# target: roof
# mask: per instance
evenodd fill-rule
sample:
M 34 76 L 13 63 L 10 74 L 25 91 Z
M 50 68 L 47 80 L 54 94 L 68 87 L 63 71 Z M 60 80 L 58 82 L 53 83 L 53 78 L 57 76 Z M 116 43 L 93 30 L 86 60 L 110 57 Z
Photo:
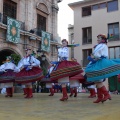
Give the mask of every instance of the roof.
M 84 4 L 92 2 L 98 2 L 102 0 L 95 0 L 97 1 L 93 0 L 82 0 L 84 1 L 80 1 L 68 4 L 69 7 L 73 7 L 74 6 Z

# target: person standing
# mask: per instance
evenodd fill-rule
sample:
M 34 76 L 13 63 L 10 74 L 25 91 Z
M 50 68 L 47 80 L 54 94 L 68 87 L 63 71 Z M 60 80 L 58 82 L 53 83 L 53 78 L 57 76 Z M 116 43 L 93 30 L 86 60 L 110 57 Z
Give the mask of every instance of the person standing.
M 98 97 L 96 101 L 93 102 L 96 103 L 103 102 L 109 99 L 110 101 L 111 99 L 111 97 L 103 82 L 105 78 L 108 78 L 112 76 L 116 75 L 120 73 L 120 59 L 116 59 L 112 60 L 108 59 L 108 54 L 107 39 L 105 35 L 101 34 L 100 33 L 97 37 L 97 41 L 98 43 L 94 48 L 94 50 L 92 54 L 90 55 L 92 56 L 88 56 L 88 60 L 89 60 L 92 62 L 86 67 L 85 72 L 87 76 L 87 81 L 90 82 L 95 82 L 97 89 L 97 95 Z
M 15 76 L 16 72 L 19 72 L 19 69 L 16 68 L 18 67 L 14 64 L 12 59 L 11 56 L 7 56 L 6 58 L 6 62 L 5 60 L 4 65 L 3 63 L 0 67 L 1 76 L 0 74 L 0 85 L 2 88 L 6 88 L 6 93 L 5 97 L 13 97 L 13 83 L 15 80 Z
M 64 101 L 68 99 L 67 91 L 66 88 L 66 84 L 69 83 L 69 77 L 72 76 L 73 76 L 84 71 L 82 69 L 80 65 L 80 64 L 75 61 L 68 61 L 69 57 L 69 51 L 67 45 L 68 45 L 68 41 L 65 39 L 63 39 L 62 42 L 62 47 L 58 49 L 58 64 L 57 62 L 53 70 L 50 75 L 50 77 L 53 82 L 57 80 L 59 84 L 63 85 L 62 86 L 62 90 L 63 96 L 60 100 L 60 101 Z
M 40 61 L 36 59 L 32 54 L 31 56 L 31 50 L 32 52 L 31 48 L 27 48 L 26 50 L 25 48 L 26 56 L 21 59 L 18 64 L 18 69 L 20 69 L 20 72 L 16 74 L 16 77 L 15 82 L 21 84 L 25 85 L 26 90 L 26 94 L 25 98 L 31 98 L 33 97 L 32 90 L 32 82 L 34 82 L 42 79 L 43 77 L 43 73 L 41 68 L 40 67 Z

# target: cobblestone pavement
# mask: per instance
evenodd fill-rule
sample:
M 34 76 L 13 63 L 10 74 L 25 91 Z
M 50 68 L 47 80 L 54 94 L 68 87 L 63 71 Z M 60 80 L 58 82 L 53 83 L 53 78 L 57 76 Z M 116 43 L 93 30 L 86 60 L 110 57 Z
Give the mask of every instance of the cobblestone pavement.
M 0 120 L 120 120 L 120 95 L 112 95 L 112 100 L 110 101 L 106 101 L 103 105 L 102 103 L 96 104 L 92 103 L 95 98 L 94 99 L 90 98 L 87 98 L 88 94 L 79 93 L 77 98 L 75 98 L 73 97 L 68 99 L 68 101 L 64 101 L 64 102 L 59 101 L 59 97 L 60 99 L 62 95 L 61 93 L 57 93 L 53 96 L 48 96 L 48 93 L 36 93 L 32 99 L 25 99 L 21 92 L 20 94 L 14 94 L 14 97 L 12 98 L 5 98 L 4 95 L 0 95 Z

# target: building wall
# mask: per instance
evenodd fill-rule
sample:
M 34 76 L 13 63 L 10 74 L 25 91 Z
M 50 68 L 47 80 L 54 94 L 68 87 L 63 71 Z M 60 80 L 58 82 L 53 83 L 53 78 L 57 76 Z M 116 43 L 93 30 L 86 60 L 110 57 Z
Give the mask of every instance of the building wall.
M 75 56 L 81 64 L 82 59 L 83 61 L 82 50 L 84 49 L 88 49 L 93 48 L 93 47 L 97 42 L 97 37 L 95 37 L 99 34 L 103 34 L 107 35 L 108 33 L 108 25 L 109 23 L 120 22 L 120 16 L 119 18 L 120 10 L 120 0 L 119 3 L 118 7 L 119 9 L 118 11 L 108 12 L 107 13 L 107 8 L 95 10 L 92 10 L 92 14 L 89 16 L 82 17 L 82 8 L 80 7 L 83 7 L 96 4 L 97 3 L 102 3 L 107 1 L 111 1 L 109 0 L 101 0 L 101 2 L 93 1 L 94 2 L 89 2 L 85 4 L 85 3 L 81 5 L 77 5 L 72 7 L 74 11 L 74 39 L 76 43 L 80 43 L 80 47 L 77 47 L 75 50 Z M 84 27 L 92 27 L 92 44 L 88 44 L 82 45 L 82 28 L 86 28 Z M 108 42 L 108 46 L 118 46 L 118 42 L 120 41 L 110 41 L 112 42 Z M 120 29 L 120 25 L 119 23 L 119 27 Z
M 20 42 L 23 44 L 16 44 L 18 45 L 11 44 L 6 42 L 6 31 L 7 25 L 4 25 L 0 20 L 0 42 L 1 42 L 0 46 L 1 50 L 7 47 L 8 49 L 12 49 L 22 56 L 24 56 L 24 48 L 28 46 L 24 45 L 24 44 L 31 45 L 33 48 L 36 52 L 39 47 L 39 42 L 41 41 L 41 37 L 40 37 L 35 34 L 30 33 L 29 31 L 32 29 L 38 28 L 37 27 L 37 14 L 39 14 L 45 17 L 46 17 L 46 32 L 48 32 L 52 34 L 53 36 L 51 46 L 54 45 L 58 46 L 57 37 L 58 39 L 57 30 L 57 21 L 58 7 L 57 3 L 58 4 L 56 0 L 11 0 L 17 3 L 17 15 L 16 19 L 24 23 L 25 23 L 25 31 L 21 31 Z M 55 53 L 54 56 L 51 56 L 51 52 L 47 54 L 46 54 L 50 60 L 52 57 L 54 60 L 58 58 L 57 57 Z M 0 13 L 4 14 L 3 13 L 3 0 L 0 0 Z M 33 37 L 37 40 L 31 40 L 28 38 Z
M 98 44 L 97 43 L 97 35 L 100 34 L 105 34 L 107 37 L 108 31 L 108 24 L 111 23 L 119 22 L 119 31 L 120 29 L 120 16 L 119 18 L 120 10 L 120 1 L 118 0 L 118 9 L 117 11 L 107 12 L 107 7 L 102 9 L 95 10 L 91 10 L 91 14 L 90 16 L 86 16 L 82 17 L 82 7 L 84 7 L 94 5 L 100 3 L 106 2 L 112 0 L 96 0 L 98 1 L 93 0 L 89 0 L 86 2 L 78 2 L 77 4 L 75 3 L 68 5 L 73 9 L 74 13 L 74 39 L 76 43 L 80 43 L 80 46 L 75 48 L 74 53 L 75 53 L 75 57 L 80 64 L 82 65 L 84 64 L 82 64 L 84 60 L 83 59 L 83 53 L 82 51 L 86 49 L 93 49 L 94 45 Z M 84 27 L 92 27 L 92 44 L 82 44 L 82 28 L 86 28 Z M 120 39 L 117 41 L 108 41 L 108 47 L 120 46 Z M 108 82 L 106 79 L 105 84 L 107 87 L 108 89 Z

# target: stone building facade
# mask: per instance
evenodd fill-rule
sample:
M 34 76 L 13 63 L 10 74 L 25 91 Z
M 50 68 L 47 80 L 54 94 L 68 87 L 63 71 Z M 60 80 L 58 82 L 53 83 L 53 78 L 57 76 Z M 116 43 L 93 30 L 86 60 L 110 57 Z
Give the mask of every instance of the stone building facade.
M 51 51 L 48 53 L 46 53 L 47 58 L 50 60 L 56 60 L 57 58 L 57 47 L 58 43 L 57 38 L 58 40 L 57 29 L 57 16 L 59 8 L 58 7 L 58 3 L 62 1 L 58 0 L 59 1 L 56 0 L 0 0 L 0 57 L 1 55 L 0 61 L 0 65 L 5 58 L 5 57 L 13 53 L 19 54 L 21 57 L 24 56 L 24 49 L 28 47 L 30 45 L 35 52 L 40 48 L 41 44 L 41 32 L 42 30 L 47 32 L 51 34 L 51 43 L 50 41 L 51 47 Z M 16 44 L 9 42 L 6 41 L 7 24 L 6 19 L 7 21 L 7 16 L 17 20 L 21 22 L 20 38 L 20 42 L 17 44 Z

